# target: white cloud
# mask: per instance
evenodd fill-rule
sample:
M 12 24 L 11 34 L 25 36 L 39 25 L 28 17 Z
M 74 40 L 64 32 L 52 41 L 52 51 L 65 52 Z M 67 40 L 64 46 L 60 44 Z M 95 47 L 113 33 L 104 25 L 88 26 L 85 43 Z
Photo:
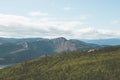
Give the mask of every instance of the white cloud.
M 81 15 L 80 14 L 79 19 L 84 20 L 88 18 L 88 15 Z
M 29 17 L 21 16 L 6 14 L 0 14 L 0 36 L 16 37 L 28 37 L 43 36 L 45 37 L 49 35 L 54 36 L 64 35 L 64 34 L 66 35 L 72 29 L 72 30 L 77 26 L 79 26 L 83 24 L 83 22 L 77 21 L 63 21 L 55 20 L 55 21 L 51 19 L 45 17 L 41 18 L 37 18 Z M 54 31 L 55 30 L 57 31 Z
M 66 6 L 65 8 L 64 6 L 64 10 L 68 11 L 74 9 L 72 7 L 68 6 Z
M 21 24 L 26 23 L 26 25 L 29 21 L 29 18 L 27 18 L 23 16 L 12 15 L 6 14 L 0 14 L 0 25 L 5 25 L 6 26 L 14 24 Z
M 87 39 L 101 39 L 114 38 L 120 38 L 120 34 L 119 30 L 114 29 L 116 30 L 105 29 L 101 29 L 89 28 L 83 28 L 85 29 L 75 30 L 77 31 L 73 32 L 74 38 Z M 78 33 L 79 33 L 79 34 L 78 35 Z
M 67 21 L 69 20 L 63 21 L 55 20 L 45 17 L 41 17 L 43 18 L 39 17 L 39 18 L 33 17 L 29 17 L 21 16 L 6 14 L 0 14 L 0 36 L 3 37 L 42 37 L 47 38 L 45 37 L 49 38 L 60 37 L 62 36 L 68 38 L 86 39 L 91 39 L 108 38 L 120 38 L 120 29 L 114 29 L 114 30 L 108 29 L 104 29 L 88 28 L 83 28 L 84 25 L 86 25 L 86 23 L 82 21 Z
M 119 20 L 115 20 L 110 23 L 114 24 L 120 24 L 120 21 Z
M 83 25 L 85 23 L 81 21 L 57 21 L 56 24 L 55 28 L 56 27 L 59 29 L 66 30 L 73 30 L 77 27 L 79 26 L 79 27 Z M 57 26 L 58 26 L 59 27 L 57 27 Z
M 48 13 L 45 13 L 32 11 L 33 12 L 29 12 L 28 15 L 36 17 L 34 16 L 48 16 Z

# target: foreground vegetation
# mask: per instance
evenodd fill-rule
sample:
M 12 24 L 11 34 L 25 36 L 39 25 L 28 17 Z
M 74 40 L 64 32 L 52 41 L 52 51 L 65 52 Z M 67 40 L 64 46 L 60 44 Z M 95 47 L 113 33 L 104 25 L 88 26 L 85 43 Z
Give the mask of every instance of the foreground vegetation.
M 0 80 L 120 80 L 120 47 L 108 47 L 106 48 L 90 52 L 86 51 L 77 51 L 66 53 L 49 56 L 42 57 L 38 59 L 36 59 L 29 61 L 23 62 L 25 63 L 18 64 L 14 66 L 3 69 L 0 70 Z

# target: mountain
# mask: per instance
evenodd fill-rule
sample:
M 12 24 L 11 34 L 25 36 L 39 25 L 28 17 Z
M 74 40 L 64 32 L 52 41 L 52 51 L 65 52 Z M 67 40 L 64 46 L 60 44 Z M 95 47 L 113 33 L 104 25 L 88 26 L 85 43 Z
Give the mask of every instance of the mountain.
M 5 42 L 1 42 L 0 47 L 0 64 L 10 64 L 17 63 L 27 60 L 35 58 L 41 56 L 48 55 L 56 53 L 66 52 L 80 50 L 96 49 L 103 47 L 104 46 L 93 44 L 87 43 L 77 40 L 72 40 L 74 39 L 68 40 L 62 37 L 59 38 L 52 39 L 48 39 L 37 38 L 33 39 L 35 38 L 31 39 L 33 38 L 25 39 L 14 39 L 9 41 L 9 39 L 4 41 L 7 41 Z
M 92 43 L 102 45 L 120 45 L 120 39 L 100 39 L 96 40 L 82 40 L 88 43 Z
M 0 70 L 0 79 L 3 80 L 120 80 L 120 46 L 115 46 L 117 47 L 107 47 L 102 49 L 91 51 L 93 52 L 89 52 L 89 50 L 77 51 L 69 52 L 65 52 L 62 54 L 57 54 L 49 56 L 45 55 L 47 56 L 42 57 L 32 60 L 21 63 L 14 66 L 13 66 L 3 69 Z

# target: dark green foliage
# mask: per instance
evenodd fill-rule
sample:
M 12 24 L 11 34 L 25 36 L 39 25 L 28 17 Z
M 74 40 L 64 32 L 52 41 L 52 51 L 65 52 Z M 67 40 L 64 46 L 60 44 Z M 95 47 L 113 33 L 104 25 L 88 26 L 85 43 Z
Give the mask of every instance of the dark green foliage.
M 47 56 L 47 55 L 43 57 L 29 61 L 23 62 L 25 63 L 18 64 L 15 66 L 10 67 L 0 70 L 0 80 L 120 80 L 120 47 L 107 47 L 109 48 L 100 49 L 102 50 L 97 50 L 93 52 L 83 51 L 77 51 L 66 53 L 53 55 L 51 56 Z
M 25 48 L 21 45 L 19 45 L 12 43 L 4 43 L 0 45 L 0 57 L 6 56 L 7 55 L 14 51 Z

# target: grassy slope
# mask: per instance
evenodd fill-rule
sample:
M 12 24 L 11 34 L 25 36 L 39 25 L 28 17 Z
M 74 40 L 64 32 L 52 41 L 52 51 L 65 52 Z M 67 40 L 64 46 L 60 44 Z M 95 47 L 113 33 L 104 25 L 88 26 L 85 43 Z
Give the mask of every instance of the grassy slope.
M 54 55 L 52 56 L 48 56 L 33 60 L 22 63 L 15 66 L 0 70 L 0 80 L 120 80 L 120 47 L 109 47 L 111 48 L 106 48 L 93 52 L 89 53 L 86 51 L 78 51 L 67 53 Z

